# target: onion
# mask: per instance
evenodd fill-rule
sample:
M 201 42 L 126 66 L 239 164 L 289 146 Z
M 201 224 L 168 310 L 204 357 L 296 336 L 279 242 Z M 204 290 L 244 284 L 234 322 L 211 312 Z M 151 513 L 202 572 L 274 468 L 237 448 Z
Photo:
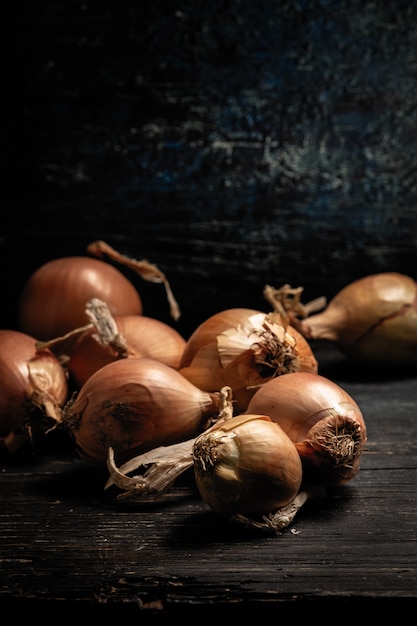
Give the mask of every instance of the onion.
M 179 368 L 180 359 L 186 342 L 180 333 L 164 322 L 142 315 L 136 315 L 112 316 L 106 304 L 97 298 L 93 298 L 86 304 L 86 314 L 91 321 L 90 325 L 79 328 L 59 338 L 45 342 L 38 342 L 39 346 L 48 347 L 54 351 L 65 364 L 75 388 L 79 389 L 93 373 L 105 365 L 113 361 L 124 358 L 139 358 L 144 357 L 156 359 L 175 369 Z
M 281 507 L 288 505 L 298 493 L 302 478 L 302 467 L 299 455 L 293 443 L 280 426 L 265 415 L 250 414 L 235 416 L 228 420 L 220 422 L 198 436 L 193 447 L 194 469 L 197 487 L 204 501 L 216 512 L 227 519 L 232 519 L 237 515 L 258 520 Z
M 308 341 L 295 329 L 286 323 L 286 319 L 276 312 L 264 313 L 250 309 L 231 309 L 216 314 L 206 320 L 196 328 L 188 340 L 180 364 L 180 373 L 195 385 L 206 391 L 214 391 L 228 385 L 232 389 L 236 414 L 245 410 L 250 399 L 258 386 L 275 377 L 291 371 L 306 371 L 317 372 L 317 362 Z
M 218 312 L 206 319 L 203 323 L 198 326 L 188 339 L 182 355 L 180 367 L 184 368 L 189 366 L 197 353 L 203 346 L 212 342 L 217 336 L 231 328 L 235 328 L 240 325 L 245 324 L 250 317 L 262 313 L 256 309 L 240 308 L 232 308 Z
M 77 341 L 67 365 L 70 377 L 79 389 L 93 373 L 105 365 L 120 358 L 153 358 L 173 368 L 178 369 L 182 351 L 186 341 L 176 330 L 163 322 L 149 317 L 136 315 L 114 316 L 118 330 L 120 334 L 117 347 L 97 341 L 97 335 L 93 329 L 86 330 Z
M 303 465 L 304 479 L 309 482 L 325 485 L 338 485 L 346 483 L 358 473 L 362 454 L 366 441 L 366 428 L 362 412 L 353 398 L 342 388 L 334 382 L 320 375 L 306 372 L 297 372 L 287 374 L 269 381 L 257 390 L 246 408 L 248 413 L 265 413 L 275 422 L 279 424 L 293 442 L 300 455 Z
M 48 340 L 65 334 L 88 323 L 85 311 L 85 303 L 94 297 L 105 301 L 113 315 L 140 315 L 143 311 L 142 301 L 135 287 L 118 269 L 106 262 L 96 258 L 76 256 L 50 260 L 35 271 L 24 286 L 19 300 L 19 329 L 41 340 Z M 110 258 L 123 264 L 149 281 L 164 283 L 174 319 L 179 318 L 179 310 L 165 276 L 156 266 L 145 261 L 138 261 L 122 256 L 105 243 L 98 241 L 89 245 L 88 252 L 97 256 L 107 254 Z
M 140 315 L 143 311 L 141 298 L 132 283 L 118 270 L 103 260 L 81 257 L 66 257 L 52 260 L 41 266 L 29 279 L 22 291 L 19 304 L 19 328 L 41 340 L 47 340 L 64 334 L 89 322 L 85 312 L 85 302 L 94 297 L 98 297 L 105 301 L 114 315 L 135 314 Z
M 63 422 L 75 441 L 76 447 L 81 456 L 98 466 L 106 467 L 109 446 L 113 449 L 118 462 L 125 462 L 134 456 L 163 445 L 170 445 L 195 436 L 205 428 L 218 408 L 218 393 L 205 393 L 190 383 L 177 371 L 165 364 L 150 358 L 128 358 L 108 363 L 89 377 L 76 396 L 64 406 Z
M 0 343 L 2 348 L 0 355 L 0 377 L 1 383 L 0 406 L 0 445 L 9 452 L 15 452 L 28 444 L 34 445 L 50 429 L 54 428 L 61 419 L 61 411 L 68 394 L 68 386 L 65 372 L 56 356 L 49 350 L 36 351 L 36 339 L 19 331 L 5 329 L 0 331 Z
M 334 297 L 322 311 L 313 315 L 303 315 L 302 305 L 296 302 L 293 311 L 287 311 L 293 325 L 308 339 L 322 339 L 334 342 L 347 357 L 356 362 L 385 367 L 387 366 L 404 367 L 417 365 L 417 282 L 412 278 L 401 273 L 389 272 L 366 276 L 347 285 Z M 285 299 L 287 285 L 275 291 L 275 299 Z

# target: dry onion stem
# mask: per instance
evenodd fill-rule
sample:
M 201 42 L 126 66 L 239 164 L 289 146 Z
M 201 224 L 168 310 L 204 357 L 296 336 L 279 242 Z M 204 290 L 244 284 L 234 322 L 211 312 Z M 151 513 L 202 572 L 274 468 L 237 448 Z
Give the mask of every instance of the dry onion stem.
M 120 271 L 114 266 L 103 260 L 86 256 L 74 256 L 54 259 L 41 266 L 33 273 L 24 286 L 19 300 L 19 329 L 40 340 L 48 340 L 63 335 L 86 324 L 85 303 L 95 297 L 107 303 L 113 315 L 141 315 L 143 311 L 142 300 L 134 284 Z M 102 241 L 95 241 L 86 248 L 90 254 L 99 257 L 107 255 L 111 259 L 125 266 L 148 281 L 164 284 L 172 316 L 176 321 L 181 313 L 166 277 L 156 266 L 145 260 L 139 261 L 123 256 Z
M 315 301 L 304 306 L 300 300 L 302 288 L 294 289 L 287 284 L 278 289 L 266 285 L 264 293 L 265 297 L 276 308 L 285 310 L 293 326 L 307 339 L 322 339 L 334 342 L 345 355 L 353 360 L 378 366 L 398 366 L 405 367 L 417 365 L 417 282 L 412 278 L 396 271 L 366 276 L 349 284 L 336 294 L 323 311 L 313 314 Z
M 112 260 L 122 264 L 141 276 L 145 280 L 156 283 L 161 283 L 164 285 L 170 307 L 170 312 L 173 319 L 178 320 L 181 314 L 179 307 L 166 276 L 157 266 L 145 260 L 137 260 L 121 254 L 103 241 L 99 240 L 88 245 L 87 250 L 91 255 L 98 257 L 108 256 Z
M 288 372 L 297 371 L 306 371 L 317 372 L 317 362 L 310 346 L 303 336 L 287 322 L 285 317 L 276 312 L 265 313 L 242 309 L 233 309 L 218 313 L 204 321 L 192 334 L 187 342 L 180 365 L 180 371 L 184 377 L 201 389 L 212 391 L 228 385 L 232 390 L 236 415 L 245 410 L 257 387 L 269 380 Z

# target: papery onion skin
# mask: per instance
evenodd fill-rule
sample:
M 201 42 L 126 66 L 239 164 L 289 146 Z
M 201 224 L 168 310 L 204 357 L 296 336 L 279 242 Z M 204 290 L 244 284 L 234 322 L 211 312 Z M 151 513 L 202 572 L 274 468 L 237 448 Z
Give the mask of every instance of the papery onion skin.
M 0 447 L 6 448 L 7 452 L 14 452 L 30 443 L 28 425 L 32 428 L 35 434 L 38 423 L 29 424 L 32 413 L 36 412 L 39 419 L 47 421 L 49 426 L 49 419 L 60 419 L 60 409 L 66 401 L 68 396 L 68 384 L 65 372 L 59 361 L 50 350 L 36 351 L 36 340 L 31 336 L 16 330 L 2 329 L 0 333 Z M 49 408 L 47 413 L 44 412 L 44 401 Z
M 241 515 L 258 520 L 292 501 L 298 493 L 302 479 L 302 467 L 299 455 L 294 445 L 278 424 L 272 422 L 268 415 L 236 415 L 223 423 L 219 423 L 202 433 L 196 440 L 193 447 L 194 470 L 197 487 L 203 500 L 217 513 L 228 519 Z
M 284 324 L 280 315 L 273 313 L 254 312 L 249 309 L 234 309 L 225 311 L 226 322 L 223 323 L 222 315 L 218 314 L 202 323 L 193 333 L 188 341 L 181 360 L 180 372 L 191 382 L 203 390 L 210 391 L 229 385 L 232 389 L 236 414 L 245 411 L 248 403 L 258 386 L 270 379 L 292 371 L 310 371 L 314 373 L 318 372 L 318 363 L 308 342 L 293 326 Z
M 231 308 L 215 313 L 202 322 L 193 332 L 188 339 L 181 358 L 180 369 L 189 366 L 198 351 L 204 346 L 212 342 L 217 336 L 223 332 L 246 322 L 248 318 L 255 315 L 263 312 L 249 308 Z
M 247 412 L 266 412 L 274 422 L 279 424 L 294 443 L 301 457 L 305 480 L 331 486 L 345 484 L 357 475 L 367 438 L 366 426 L 362 411 L 350 394 L 336 383 L 323 376 L 306 372 L 296 372 L 287 374 L 267 382 L 257 390 L 248 405 Z
M 324 339 L 334 342 L 349 359 L 357 362 L 379 366 L 402 367 L 417 366 L 417 283 L 413 278 L 397 272 L 389 272 L 366 276 L 349 284 L 336 294 L 324 310 L 296 323 L 297 329 L 308 339 Z
M 201 391 L 181 376 L 176 370 L 154 359 L 146 358 L 129 358 L 108 363 L 89 377 L 74 399 L 70 400 L 64 408 L 63 421 L 74 440 L 79 454 L 92 463 L 105 470 L 109 447 L 113 448 L 118 463 L 123 463 L 136 456 L 159 446 L 166 446 L 194 437 L 207 427 L 211 417 L 215 415 L 218 408 L 218 394 L 212 394 Z
M 141 315 L 143 311 L 142 299 L 134 286 L 117 268 L 99 259 L 80 256 L 71 256 L 51 260 L 40 267 L 33 273 L 24 286 L 19 301 L 19 330 L 35 337 L 39 340 L 48 340 L 65 334 L 88 323 L 88 319 L 85 312 L 85 305 L 88 300 L 96 297 L 106 302 L 113 315 Z
M 186 342 L 185 338 L 175 329 L 162 321 L 142 315 L 126 315 L 122 316 L 116 315 L 114 318 L 118 331 L 123 338 L 128 350 L 126 358 L 153 358 L 177 370 Z M 110 346 L 101 345 L 94 337 L 96 332 L 95 328 L 90 328 L 81 335 L 76 342 L 67 364 L 68 370 L 75 387 L 79 389 L 93 373 L 105 365 L 122 357 Z

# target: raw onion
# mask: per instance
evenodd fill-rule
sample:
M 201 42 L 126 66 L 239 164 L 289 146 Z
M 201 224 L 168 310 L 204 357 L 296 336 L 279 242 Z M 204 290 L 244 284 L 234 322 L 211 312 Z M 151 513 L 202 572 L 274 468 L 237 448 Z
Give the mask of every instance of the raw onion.
M 190 383 L 177 371 L 162 362 L 148 358 L 130 358 L 111 362 L 98 370 L 89 377 L 76 396 L 64 406 L 63 421 L 74 440 L 79 454 L 97 466 L 106 467 L 109 446 L 114 450 L 117 462 L 125 462 L 134 456 L 163 445 L 171 445 L 197 435 L 207 427 L 218 408 L 218 393 L 209 393 L 202 391 Z
M 15 452 L 22 448 L 36 448 L 36 444 L 50 429 L 54 429 L 61 420 L 63 407 L 68 395 L 68 385 L 65 371 L 56 356 L 49 350 L 36 351 L 36 339 L 19 331 L 4 329 L 0 331 L 1 352 L 0 357 L 0 446 L 10 452 Z

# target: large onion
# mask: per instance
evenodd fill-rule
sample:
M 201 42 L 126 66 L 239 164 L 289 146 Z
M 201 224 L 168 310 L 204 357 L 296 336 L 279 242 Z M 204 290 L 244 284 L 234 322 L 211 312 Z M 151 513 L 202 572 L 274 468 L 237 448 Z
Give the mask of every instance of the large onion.
M 310 315 L 302 315 L 302 307 L 296 303 L 295 312 L 288 311 L 291 322 L 308 340 L 321 339 L 334 342 L 346 356 L 356 362 L 378 366 L 402 367 L 417 366 L 417 283 L 413 278 L 397 272 L 390 272 L 366 276 L 349 284 L 333 297 L 323 311 Z M 275 291 L 275 298 L 284 300 L 288 285 Z
M 66 374 L 57 357 L 49 350 L 36 351 L 36 339 L 19 331 L 5 329 L 0 331 L 0 446 L 13 453 L 27 444 L 36 444 L 37 438 L 42 438 L 45 432 L 60 422 L 62 407 L 67 399 L 68 389 Z
M 232 389 L 236 414 L 245 411 L 248 403 L 258 386 L 270 379 L 292 371 L 304 371 L 317 372 L 317 362 L 307 340 L 278 313 L 264 313 L 250 309 L 230 309 L 216 314 L 199 325 L 188 339 L 180 365 L 180 373 L 194 384 L 203 390 L 212 391 L 228 386 Z
M 366 441 L 366 426 L 361 409 L 349 393 L 336 383 L 323 376 L 306 372 L 296 372 L 283 375 L 267 382 L 258 389 L 247 406 L 247 413 L 264 412 L 275 422 L 279 424 L 294 443 L 300 455 L 303 465 L 304 479 L 309 481 L 327 485 L 345 484 L 358 473 L 362 454 Z
M 240 515 L 250 518 L 259 519 L 290 503 L 298 493 L 302 479 L 302 467 L 299 455 L 293 443 L 280 426 L 265 415 L 254 414 L 236 416 L 215 425 L 197 437 L 193 446 L 194 472 L 198 489 L 205 502 L 217 513 L 228 519 Z
M 73 437 L 79 454 L 98 466 L 106 467 L 109 447 L 114 450 L 117 462 L 125 462 L 135 456 L 159 446 L 167 446 L 195 436 L 206 428 L 218 407 L 218 393 L 209 393 L 202 391 L 190 383 L 177 371 L 162 362 L 148 358 L 128 358 L 109 363 L 90 376 L 74 399 L 70 400 L 64 408 L 63 422 Z

